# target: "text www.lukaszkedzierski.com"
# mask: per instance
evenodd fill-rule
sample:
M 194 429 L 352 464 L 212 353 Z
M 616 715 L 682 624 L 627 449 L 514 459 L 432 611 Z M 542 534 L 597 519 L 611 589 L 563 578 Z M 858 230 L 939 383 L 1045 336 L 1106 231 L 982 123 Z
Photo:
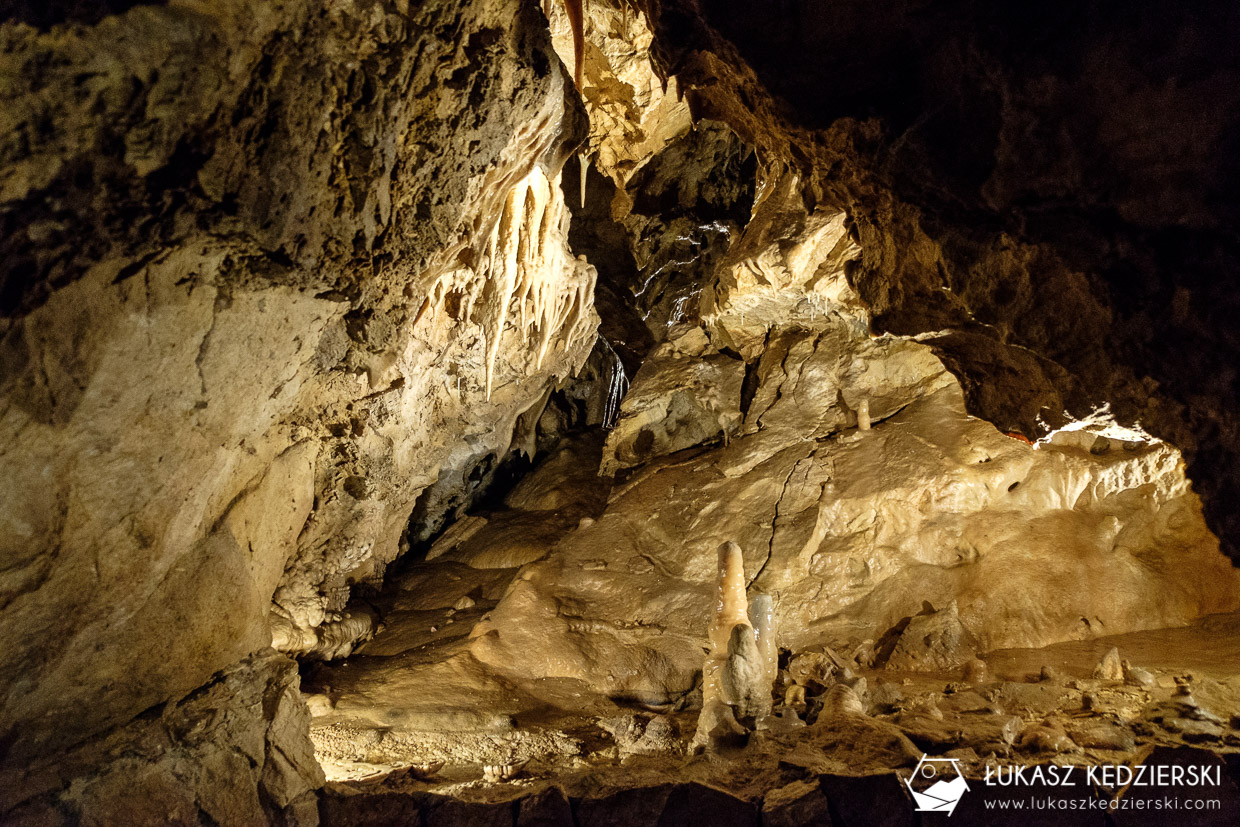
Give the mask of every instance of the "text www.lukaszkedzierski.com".
M 1104 810 L 1108 811 L 1127 810 L 1220 810 L 1221 806 L 1219 799 L 1180 799 L 1169 797 L 1145 799 L 1129 799 L 1123 798 L 1112 800 L 1093 798 L 1059 798 L 1039 796 L 1024 798 L 1003 798 L 984 801 L 986 810 Z

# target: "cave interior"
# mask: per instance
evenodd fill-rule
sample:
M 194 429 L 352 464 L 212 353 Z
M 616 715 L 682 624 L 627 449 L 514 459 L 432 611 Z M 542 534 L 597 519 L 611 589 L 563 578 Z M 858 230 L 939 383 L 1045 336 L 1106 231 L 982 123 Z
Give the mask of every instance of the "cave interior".
M 0 823 L 16 825 L 724 825 L 1109 824 L 1237 824 L 1240 802 L 1240 6 L 1207 2 L 906 0 L 278 0 L 11 0 L 0 10 Z M 1056 794 L 1077 802 L 1070 812 L 995 812 L 993 802 Z M 1120 771 L 1149 770 L 1162 786 L 1134 783 Z M 1051 790 L 1077 769 L 1072 792 Z

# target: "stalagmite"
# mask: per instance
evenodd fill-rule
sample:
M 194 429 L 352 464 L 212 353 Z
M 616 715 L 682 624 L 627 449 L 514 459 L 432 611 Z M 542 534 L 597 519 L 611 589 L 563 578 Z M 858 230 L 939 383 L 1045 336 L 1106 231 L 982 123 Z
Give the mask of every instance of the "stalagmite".
M 1123 665 L 1117 647 L 1112 647 L 1104 656 L 1095 668 L 1093 678 L 1109 681 L 1122 681 L 1124 677 Z
M 770 683 L 767 679 L 767 667 L 757 642 L 754 629 L 746 624 L 738 624 L 732 627 L 727 648 L 727 656 L 720 674 L 720 685 L 722 696 L 733 709 L 737 719 L 761 718 L 769 714 L 771 706 Z
M 771 711 L 771 690 L 776 670 L 775 658 L 773 609 L 770 595 L 757 595 L 752 603 L 757 621 L 757 629 L 751 621 L 746 595 L 743 552 L 735 542 L 727 541 L 718 548 L 718 574 L 715 615 L 709 630 L 710 649 L 703 669 L 703 708 L 695 741 L 698 745 L 715 745 L 722 738 L 744 733 L 736 719 L 764 719 Z
M 857 413 L 857 426 L 860 431 L 866 431 L 870 430 L 871 424 L 869 406 L 869 399 L 864 399 L 859 402 Z
M 765 670 L 764 678 L 768 685 L 773 685 L 778 669 L 778 652 L 774 614 L 773 597 L 768 594 L 759 594 L 752 597 L 749 604 L 749 614 L 755 633 L 757 646 L 763 661 Z
M 751 625 L 747 609 L 743 554 L 741 548 L 735 542 L 727 541 L 718 548 L 718 575 L 716 609 L 715 617 L 710 630 L 710 636 L 713 652 L 725 653 L 732 627 L 738 624 Z

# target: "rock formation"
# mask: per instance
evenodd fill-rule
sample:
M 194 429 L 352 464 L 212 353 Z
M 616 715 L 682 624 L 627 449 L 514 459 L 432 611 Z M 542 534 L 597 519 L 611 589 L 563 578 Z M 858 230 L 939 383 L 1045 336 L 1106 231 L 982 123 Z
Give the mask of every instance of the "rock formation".
M 786 823 L 903 793 L 876 776 L 841 788 L 842 773 L 905 767 L 923 751 L 971 751 L 976 762 L 1072 756 L 1239 744 L 1231 660 L 1194 647 L 1229 646 L 1240 601 L 1235 493 L 1235 237 L 1232 13 L 1193 8 L 1169 24 L 1145 4 L 1051 2 L 1019 13 L 964 0 L 757 4 L 723 0 L 459 1 L 17 0 L 0 17 L 0 633 L 0 821 L 6 823 L 349 823 L 369 811 L 407 820 L 589 818 L 637 789 L 651 819 L 722 812 Z M 726 760 L 751 761 L 753 786 L 726 793 L 703 786 Z M 694 731 L 741 754 L 689 755 Z M 397 768 L 383 788 L 336 785 Z M 544 785 L 520 801 L 502 796 L 523 782 Z
M 746 592 L 743 551 L 734 541 L 724 541 L 718 549 L 716 609 L 708 631 L 710 646 L 702 671 L 702 712 L 695 741 L 707 746 L 718 740 L 718 729 L 721 723 L 726 727 L 745 720 L 761 722 L 770 711 L 774 670 L 772 661 L 774 652 L 773 625 L 768 601 L 755 599 L 758 607 L 764 610 L 760 619 L 751 617 Z

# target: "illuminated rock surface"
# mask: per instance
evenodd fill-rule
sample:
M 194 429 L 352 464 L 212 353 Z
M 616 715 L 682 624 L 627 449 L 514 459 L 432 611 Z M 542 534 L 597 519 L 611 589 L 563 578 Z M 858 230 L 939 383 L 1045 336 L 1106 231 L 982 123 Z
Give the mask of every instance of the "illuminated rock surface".
M 914 816 L 892 771 L 928 753 L 958 757 L 973 775 L 996 763 L 1228 760 L 1240 749 L 1236 476 L 1235 302 L 1234 93 L 1233 18 L 1188 8 L 1175 21 L 1108 0 L 1029 13 L 894 0 L 767 6 L 735 0 L 588 0 L 580 89 L 574 82 L 573 3 L 479 0 L 240 1 L 16 0 L 0 23 L 0 743 L 0 822 L 22 824 L 99 823 L 776 823 Z M 742 713 L 703 754 L 692 741 L 715 694 Z M 723 620 L 716 623 L 720 543 L 737 543 Z

